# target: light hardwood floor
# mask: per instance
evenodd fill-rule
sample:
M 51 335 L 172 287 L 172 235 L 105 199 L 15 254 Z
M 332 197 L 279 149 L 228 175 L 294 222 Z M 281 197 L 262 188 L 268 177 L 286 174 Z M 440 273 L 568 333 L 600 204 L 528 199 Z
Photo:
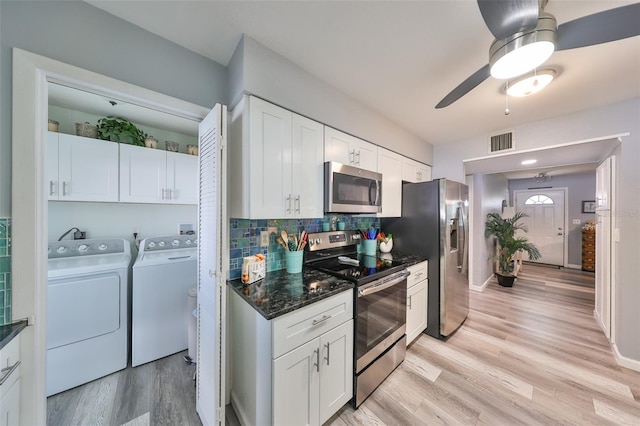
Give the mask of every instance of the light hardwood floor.
M 618 366 L 607 341 L 593 318 L 594 296 L 593 274 L 580 271 L 548 268 L 526 264 L 513 288 L 502 288 L 494 281 L 481 293 L 471 292 L 469 316 L 461 328 L 445 342 L 423 334 L 410 347 L 405 360 L 357 411 L 346 406 L 328 422 L 334 425 L 432 425 L 436 424 L 465 425 L 536 425 L 565 424 L 586 425 L 593 424 L 640 425 L 640 373 Z
M 47 425 L 54 426 L 88 425 L 139 426 L 173 426 L 182 425 L 199 426 L 201 423 L 195 409 L 195 384 L 193 377 L 195 366 L 186 364 L 182 358 L 188 352 L 186 351 L 134 368 L 130 367 L 89 383 L 49 397 L 47 403 Z

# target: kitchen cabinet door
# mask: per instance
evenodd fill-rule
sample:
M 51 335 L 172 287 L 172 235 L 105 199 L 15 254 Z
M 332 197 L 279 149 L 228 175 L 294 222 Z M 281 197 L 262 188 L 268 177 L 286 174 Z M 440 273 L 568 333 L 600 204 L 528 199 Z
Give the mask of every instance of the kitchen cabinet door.
M 418 182 L 422 182 L 431 181 L 432 177 L 431 170 L 431 166 L 417 162 L 417 176 Z
M 166 152 L 167 184 L 167 188 L 170 192 L 167 202 L 173 204 L 198 204 L 198 156 L 172 152 Z
M 323 216 L 324 208 L 324 173 L 323 169 L 324 143 L 324 125 L 297 114 L 293 114 L 292 157 L 292 177 L 293 217 L 302 218 L 317 218 Z
M 58 188 L 59 184 L 58 177 L 59 172 L 58 169 L 58 158 L 59 134 L 56 132 L 48 132 L 47 137 L 46 167 L 46 177 L 48 188 L 48 200 L 58 200 Z
M 120 144 L 120 201 L 127 202 L 152 203 L 163 203 L 168 197 L 168 193 L 166 184 L 167 180 L 166 151 L 147 148 L 123 144 Z
M 362 168 L 367 170 L 376 171 L 377 167 L 377 146 L 373 144 L 329 127 L 325 127 L 325 161 L 333 161 L 344 164 Z
M 318 425 L 319 413 L 319 386 L 321 358 L 319 344 L 320 339 L 315 339 L 285 354 L 273 361 L 273 425 Z
M 346 403 L 353 397 L 353 338 L 354 328 L 353 319 L 322 335 L 320 341 L 321 366 L 320 371 L 320 393 L 319 424 L 323 424 Z
M 20 341 L 20 334 L 11 340 L 7 345 L 0 350 L 0 363 L 3 375 L 8 374 L 8 376 L 3 377 L 3 382 L 0 386 L 0 426 L 11 426 L 20 424 L 19 418 L 20 398 L 20 363 L 19 359 Z
M 118 144 L 111 142 L 65 134 L 58 134 L 58 199 L 70 201 L 118 201 Z
M 383 148 L 378 148 L 378 164 L 377 171 L 382 174 L 382 210 L 377 217 L 400 217 L 402 208 L 402 157 L 398 154 Z
M 407 345 L 408 345 L 420 335 L 427 328 L 427 284 L 428 280 L 423 280 L 407 290 L 407 325 L 406 323 Z
M 292 175 L 292 113 L 284 109 L 254 97 L 249 97 L 249 104 L 249 182 L 249 187 L 244 190 L 250 191 L 250 217 L 254 219 L 261 219 L 289 217 L 293 215 L 294 201 L 291 189 Z

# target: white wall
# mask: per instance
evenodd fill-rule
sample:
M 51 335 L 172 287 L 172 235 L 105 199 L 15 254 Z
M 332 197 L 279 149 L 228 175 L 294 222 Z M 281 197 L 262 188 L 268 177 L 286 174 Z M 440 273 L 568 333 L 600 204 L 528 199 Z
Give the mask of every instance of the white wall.
M 473 217 L 471 218 L 473 235 L 472 238 L 473 250 L 471 254 L 473 258 L 473 268 L 470 275 L 470 283 L 471 289 L 481 289 L 483 285 L 493 274 L 494 256 L 494 247 L 493 240 L 485 238 L 484 231 L 484 225 L 488 212 L 496 212 L 500 213 L 502 210 L 502 202 L 505 198 L 507 193 L 507 180 L 505 176 L 501 174 L 483 175 L 477 174 L 473 176 Z
M 238 101 L 243 91 L 257 96 L 325 124 L 426 164 L 433 165 L 433 146 L 405 130 L 379 113 L 368 108 L 269 49 L 249 37 L 243 36 L 229 65 L 230 99 L 234 102 Z
M 640 274 L 640 262 L 638 262 L 638 244 L 640 234 L 640 97 L 632 100 L 524 125 L 515 128 L 516 134 L 516 149 L 520 150 L 545 147 L 581 140 L 629 132 L 630 136 L 623 139 L 617 164 L 618 184 L 618 201 L 613 214 L 620 232 L 620 240 L 616 248 L 617 255 L 616 259 L 617 291 L 615 295 L 617 309 L 616 326 L 616 344 L 621 355 L 636 362 L 640 362 L 640 333 L 637 328 L 640 323 L 640 286 L 637 281 Z M 433 177 L 445 177 L 460 181 L 464 178 L 463 160 L 487 155 L 486 149 L 486 135 L 479 135 L 474 138 L 447 145 L 435 145 Z M 475 256 L 476 251 L 481 252 L 476 240 L 471 253 Z
M 76 227 L 87 233 L 87 239 L 104 238 L 124 238 L 133 243 L 133 232 L 134 228 L 140 229 L 138 239 L 150 237 L 169 236 L 179 234 L 178 224 L 192 224 L 197 227 L 197 205 L 169 205 L 149 204 L 115 203 L 72 202 L 62 201 L 49 201 L 49 215 L 48 241 L 56 241 L 61 235 L 72 227 Z

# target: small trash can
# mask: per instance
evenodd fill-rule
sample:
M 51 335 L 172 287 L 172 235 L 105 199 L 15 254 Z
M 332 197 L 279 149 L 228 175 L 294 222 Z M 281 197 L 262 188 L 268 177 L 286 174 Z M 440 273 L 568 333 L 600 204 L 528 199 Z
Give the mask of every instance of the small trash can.
M 197 301 L 197 292 L 196 288 L 192 288 L 188 290 L 188 299 L 189 303 L 188 308 L 189 315 L 188 328 L 188 355 L 192 363 L 197 363 Z

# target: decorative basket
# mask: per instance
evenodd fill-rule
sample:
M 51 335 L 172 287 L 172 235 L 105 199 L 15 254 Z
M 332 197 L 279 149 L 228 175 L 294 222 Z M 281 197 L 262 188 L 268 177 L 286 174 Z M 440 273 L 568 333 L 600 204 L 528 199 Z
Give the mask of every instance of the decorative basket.
M 172 141 L 165 141 L 166 145 L 166 150 L 172 152 L 178 152 L 179 146 L 178 142 Z
M 58 132 L 59 126 L 59 122 L 55 120 L 49 119 L 48 122 L 48 131 L 57 132 Z
M 76 135 L 89 138 L 97 138 L 97 126 L 93 125 L 88 122 L 83 123 L 75 123 L 76 129 Z

